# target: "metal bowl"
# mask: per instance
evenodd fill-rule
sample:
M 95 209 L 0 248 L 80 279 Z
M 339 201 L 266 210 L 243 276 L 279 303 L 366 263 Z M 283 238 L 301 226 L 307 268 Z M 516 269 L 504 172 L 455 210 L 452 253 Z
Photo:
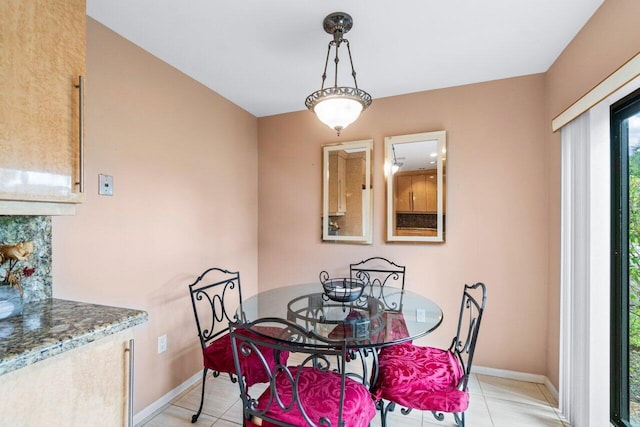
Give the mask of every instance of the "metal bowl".
M 357 300 L 363 293 L 365 284 L 364 282 L 356 279 L 346 278 L 336 278 L 332 279 L 328 279 L 322 282 L 324 290 L 324 294 L 330 299 L 337 302 L 351 302 Z

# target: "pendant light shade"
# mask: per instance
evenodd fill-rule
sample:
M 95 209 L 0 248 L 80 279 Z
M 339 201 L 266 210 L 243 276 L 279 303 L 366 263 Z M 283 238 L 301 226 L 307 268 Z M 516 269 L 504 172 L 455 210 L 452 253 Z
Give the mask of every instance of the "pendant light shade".
M 333 97 L 327 97 L 318 102 L 313 109 L 319 120 L 331 128 L 339 132 L 357 119 L 363 109 L 363 105 L 359 101 L 347 98 Z
M 323 22 L 323 26 L 326 32 L 333 35 L 334 39 L 329 43 L 322 81 L 321 89 L 308 96 L 305 102 L 306 107 L 315 113 L 320 120 L 332 129 L 336 130 L 339 136 L 341 131 L 358 118 L 361 112 L 367 108 L 372 102 L 370 95 L 357 87 L 357 81 L 350 50 L 349 41 L 343 38 L 344 34 L 352 28 L 353 22 L 351 16 L 343 12 L 337 12 L 327 16 Z M 355 87 L 349 87 L 339 86 L 337 81 L 339 60 L 338 50 L 343 42 L 347 47 L 348 55 Z M 332 48 L 335 48 L 335 71 L 334 87 L 324 88 L 327 73 L 327 68 Z

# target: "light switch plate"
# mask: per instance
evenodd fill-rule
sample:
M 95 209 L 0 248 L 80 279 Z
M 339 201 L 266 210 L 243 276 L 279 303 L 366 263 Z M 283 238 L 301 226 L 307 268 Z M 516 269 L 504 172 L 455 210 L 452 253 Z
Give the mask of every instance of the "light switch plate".
M 112 196 L 113 194 L 113 177 L 109 175 L 107 175 L 99 174 L 99 194 L 101 195 L 105 195 Z

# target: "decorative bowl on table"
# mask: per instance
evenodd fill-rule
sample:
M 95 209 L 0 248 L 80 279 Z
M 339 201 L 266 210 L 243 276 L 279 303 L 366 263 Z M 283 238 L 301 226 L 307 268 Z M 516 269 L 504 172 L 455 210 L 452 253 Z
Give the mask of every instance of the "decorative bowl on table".
M 347 278 L 329 278 L 327 273 L 323 271 L 320 275 L 320 280 L 323 286 L 324 294 L 330 299 L 334 301 L 343 303 L 355 301 L 361 296 L 364 290 L 365 284 L 363 281 L 357 279 Z

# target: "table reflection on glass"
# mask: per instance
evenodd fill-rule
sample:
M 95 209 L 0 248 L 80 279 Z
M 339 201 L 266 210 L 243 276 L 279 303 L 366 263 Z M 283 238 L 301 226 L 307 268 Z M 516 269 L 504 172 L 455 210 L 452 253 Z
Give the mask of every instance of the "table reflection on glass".
M 301 326 L 326 340 L 344 341 L 354 349 L 371 349 L 413 340 L 425 335 L 437 328 L 442 321 L 443 315 L 439 306 L 427 298 L 416 293 L 391 287 L 368 286 L 359 298 L 351 302 L 341 302 L 332 300 L 324 294 L 322 284 L 315 283 L 287 286 L 259 293 L 243 301 L 243 320 L 250 322 L 259 318 L 272 317 L 284 318 Z

